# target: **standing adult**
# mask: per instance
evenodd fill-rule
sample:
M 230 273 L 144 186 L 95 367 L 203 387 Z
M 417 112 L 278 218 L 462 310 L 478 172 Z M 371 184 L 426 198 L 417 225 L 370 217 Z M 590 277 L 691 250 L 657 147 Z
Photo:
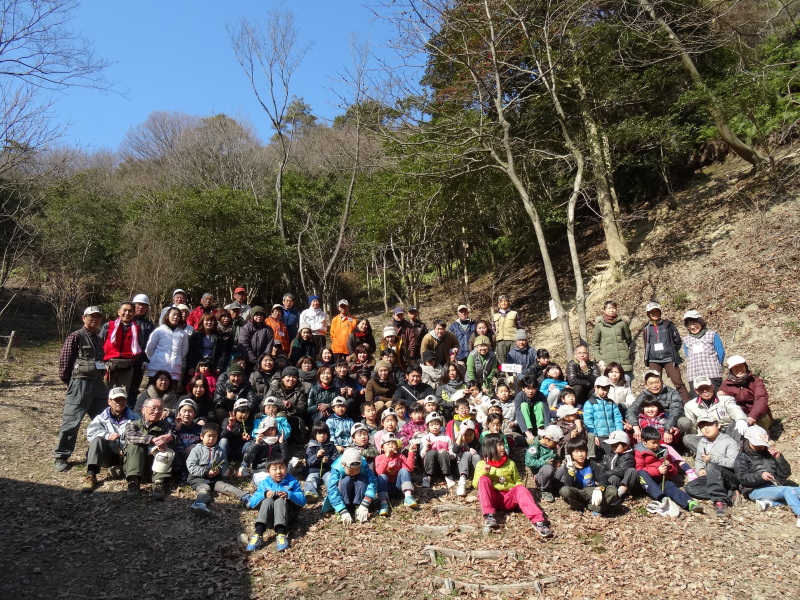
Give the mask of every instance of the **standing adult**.
M 623 317 L 618 316 L 617 302 L 610 300 L 606 300 L 603 305 L 603 314 L 597 317 L 591 340 L 591 354 L 600 364 L 601 370 L 604 370 L 607 365 L 613 362 L 622 365 L 626 379 L 630 382 L 632 378 L 633 363 L 631 354 L 632 344 L 632 337 L 628 321 Z
M 425 352 L 433 352 L 436 359 L 436 365 L 440 367 L 451 361 L 458 351 L 460 347 L 457 337 L 450 331 L 446 330 L 446 323 L 441 320 L 437 320 L 434 325 L 433 330 L 429 331 L 422 339 L 420 346 L 420 352 L 424 355 Z
M 269 315 L 264 322 L 273 330 L 273 348 L 276 353 L 280 353 L 288 355 L 290 351 L 291 341 L 288 335 L 288 331 L 283 321 L 283 306 L 279 304 L 274 304 Z
M 421 340 L 430 332 L 425 322 L 422 322 L 418 307 L 413 306 L 408 308 L 408 322 L 414 331 L 415 337 L 418 342 L 418 345 L 416 351 L 416 356 L 411 356 L 412 360 L 419 360 L 423 351 L 421 348 Z
M 468 306 L 462 304 L 457 307 L 457 319 L 449 326 L 448 330 L 455 335 L 459 343 L 459 348 L 457 356 L 458 362 L 465 362 L 470 350 L 469 343 L 471 336 L 476 332 L 476 322 L 470 318 L 470 312 Z
M 706 322 L 698 310 L 689 310 L 683 315 L 684 323 L 689 335 L 683 339 L 683 345 L 684 353 L 687 359 L 687 366 L 686 370 L 687 380 L 690 384 L 690 390 L 693 389 L 692 382 L 698 377 L 706 377 L 710 379 L 715 390 L 719 390 L 722 380 L 722 366 L 725 354 L 723 343 L 717 332 L 708 328 Z
M 228 362 L 232 349 L 232 337 L 222 337 L 217 329 L 218 323 L 216 317 L 212 312 L 203 316 L 196 331 L 189 338 L 188 344 L 189 348 L 187 356 L 184 382 L 184 385 L 195 372 L 200 361 L 210 361 L 212 371 L 215 377 L 226 370 Z
M 172 303 L 165 306 L 161 311 L 159 317 L 159 322 L 162 322 L 165 315 L 168 310 L 173 307 L 177 307 L 180 305 L 184 305 L 188 302 L 188 297 L 184 289 L 178 288 L 173 291 L 172 296 Z
M 401 342 L 405 350 L 406 356 L 410 362 L 414 362 L 413 356 L 420 357 L 419 348 L 419 342 L 414 329 L 405 317 L 405 308 L 398 306 L 393 309 L 393 316 L 392 325 L 395 329 L 395 334 Z
M 251 306 L 247 302 L 247 293 L 245 287 L 237 287 L 234 291 L 233 295 L 234 297 L 234 301 L 240 305 L 241 309 L 241 314 L 242 318 L 246 321 L 250 316 Z
M 105 371 L 103 359 L 103 344 L 98 334 L 98 330 L 102 321 L 102 314 L 96 306 L 86 307 L 82 317 L 83 327 L 67 336 L 62 347 L 59 359 L 59 377 L 67 387 L 61 426 L 55 451 L 55 459 L 54 466 L 57 473 L 69 469 L 68 460 L 75 448 L 77 433 L 84 415 L 88 414 L 92 420 L 106 408 L 108 392 L 103 382 Z
M 139 325 L 140 331 L 140 337 L 139 344 L 141 348 L 146 348 L 147 344 L 152 333 L 155 329 L 155 326 L 149 317 L 150 300 L 148 296 L 144 294 L 138 294 L 133 297 L 134 313 L 134 320 Z M 134 364 L 131 382 L 128 391 L 128 406 L 134 406 L 144 374 L 147 357 L 145 352 L 141 352 Z
M 300 313 L 294 308 L 295 298 L 293 294 L 289 293 L 285 293 L 282 299 L 283 311 L 283 321 L 287 329 L 290 341 L 296 338 L 299 328 Z
M 145 350 L 149 360 L 147 370 L 148 377 L 152 378 L 161 370 L 167 371 L 175 382 L 181 381 L 184 364 L 188 351 L 188 335 L 186 331 L 181 325 L 182 321 L 180 311 L 177 307 L 169 308 L 162 320 L 162 324 L 154 331 L 149 340 Z
M 362 317 L 357 320 L 355 328 L 348 337 L 347 342 L 347 348 L 348 354 L 354 354 L 356 346 L 365 345 L 369 348 L 370 354 L 374 354 L 376 350 L 376 342 L 373 334 L 371 325 L 368 319 Z
M 203 316 L 207 314 L 213 314 L 215 309 L 214 302 L 214 296 L 209 292 L 205 292 L 201 298 L 200 305 L 193 309 L 186 318 L 187 323 L 195 330 L 200 329 L 200 322 Z
M 339 312 L 331 321 L 330 331 L 331 343 L 331 350 L 336 361 L 342 360 L 346 360 L 349 355 L 347 344 L 349 336 L 355 330 L 357 323 L 357 319 L 351 314 L 348 300 L 342 298 L 337 304 Z
M 328 318 L 321 306 L 321 301 L 318 295 L 312 295 L 309 299 L 310 306 L 300 314 L 299 327 L 310 327 L 316 350 L 312 356 L 316 356 L 326 345 L 326 336 L 328 328 Z
M 498 365 L 505 362 L 506 356 L 513 346 L 517 330 L 523 328 L 519 318 L 518 312 L 510 309 L 510 300 L 508 296 L 503 294 L 498 297 L 498 309 L 493 316 L 493 329 L 496 339 L 496 343 L 495 352 L 497 356 Z
M 254 306 L 251 310 L 251 318 L 241 330 L 239 338 L 239 344 L 240 354 L 244 356 L 247 360 L 248 366 L 247 372 L 251 373 L 258 363 L 258 357 L 265 353 L 271 353 L 273 345 L 274 337 L 272 328 L 266 325 L 266 313 L 263 307 L 259 306 Z
M 675 325 L 669 319 L 663 319 L 660 305 L 655 302 L 649 302 L 645 309 L 649 322 L 643 327 L 644 341 L 644 361 L 648 369 L 666 373 L 685 405 L 689 400 L 688 392 L 683 380 L 679 369 L 680 357 L 679 353 L 682 343 L 681 338 Z
M 598 364 L 594 361 L 589 359 L 589 352 L 588 347 L 584 345 L 580 345 L 575 350 L 574 355 L 574 359 L 569 361 L 567 365 L 566 372 L 567 379 L 569 386 L 573 388 L 578 403 L 583 404 L 587 400 L 595 385 L 595 381 L 602 373 Z
M 118 311 L 118 318 L 103 325 L 100 334 L 101 339 L 103 339 L 104 359 L 106 363 L 106 378 L 109 391 L 116 387 L 123 387 L 130 391 L 134 366 L 142 352 L 141 331 L 139 326 L 135 319 L 134 307 L 133 303 L 127 301 L 120 304 Z

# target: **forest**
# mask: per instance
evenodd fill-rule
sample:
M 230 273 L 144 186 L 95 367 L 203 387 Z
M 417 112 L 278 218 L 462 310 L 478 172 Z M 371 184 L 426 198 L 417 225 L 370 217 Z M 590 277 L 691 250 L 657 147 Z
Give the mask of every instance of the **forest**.
M 155 305 L 165 304 L 177 284 L 197 297 L 206 290 L 225 298 L 240 284 L 263 303 L 278 300 L 286 289 L 321 296 L 328 309 L 339 296 L 379 304 L 416 303 L 425 286 L 449 284 L 469 304 L 471 281 L 482 273 L 540 263 L 566 339 L 574 337 L 561 300 L 573 296 L 580 315 L 584 293 L 578 245 L 595 224 L 613 276 L 625 279 L 629 236 L 642 202 L 668 198 L 699 167 L 734 153 L 752 166 L 749 174 L 765 172 L 779 178 L 773 154 L 796 137 L 800 111 L 797 100 L 800 47 L 796 0 L 683 0 L 402 0 L 375 6 L 376 15 L 393 25 L 397 64 L 375 66 L 368 46 L 353 46 L 353 63 L 343 76 L 342 113 L 331 123 L 322 122 L 303 98 L 293 94 L 292 78 L 306 53 L 291 12 L 273 11 L 261 23 L 243 22 L 228 28 L 231 50 L 275 134 L 260 140 L 251 125 L 224 114 L 196 115 L 158 110 L 129 130 L 119 149 L 89 153 L 61 145 L 50 115 L 47 91 L 75 85 L 106 86 L 103 61 L 68 33 L 70 2 L 5 2 L 4 30 L 9 36 L 0 47 L 3 146 L 0 161 L 0 316 L 22 291 L 35 292 L 53 308 L 59 338 L 69 332 L 79 308 L 88 303 L 109 307 L 135 293 L 147 293 Z M 555 258 L 569 254 L 570 286 L 560 285 Z

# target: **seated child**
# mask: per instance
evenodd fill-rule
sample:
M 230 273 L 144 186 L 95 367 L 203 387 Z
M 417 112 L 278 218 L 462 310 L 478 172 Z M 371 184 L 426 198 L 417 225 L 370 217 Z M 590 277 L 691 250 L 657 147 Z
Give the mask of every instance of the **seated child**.
M 403 497 L 405 506 L 411 508 L 417 508 L 417 502 L 413 496 L 414 485 L 411 481 L 411 475 L 414 471 L 416 453 L 412 452 L 406 457 L 399 453 L 399 447 L 400 441 L 394 433 L 388 433 L 382 437 L 381 454 L 375 458 L 375 472 L 377 476 L 377 486 L 380 503 L 379 516 L 388 516 L 388 498 L 393 497 Z
M 371 465 L 378 454 L 376 446 L 371 442 L 368 428 L 363 423 L 355 423 L 352 427 L 350 432 L 351 438 L 351 443 L 347 446 L 358 449 L 361 454 L 367 461 Z
M 255 523 L 255 533 L 250 537 L 245 551 L 252 552 L 263 546 L 263 537 L 268 527 L 272 527 L 276 534 L 277 550 L 282 552 L 289 548 L 288 527 L 294 519 L 301 508 L 306 504 L 306 499 L 301 490 L 299 482 L 287 471 L 287 464 L 281 456 L 273 456 L 267 464 L 267 475 L 260 483 L 248 502 L 248 508 L 260 508 Z
M 711 499 L 718 517 L 727 514 L 728 506 L 734 505 L 738 499 L 738 491 L 739 483 L 733 468 L 739 451 L 739 445 L 732 437 L 721 432 L 719 423 L 712 414 L 698 417 L 697 427 L 703 437 L 699 440 L 695 461 L 696 479 L 686 484 L 686 491 L 691 497 L 699 499 Z
M 459 474 L 459 479 L 456 490 L 456 495 L 461 497 L 466 496 L 466 490 L 467 484 L 474 472 L 475 467 L 480 459 L 480 449 L 481 445 L 476 433 L 477 425 L 474 421 L 470 420 L 460 421 L 460 426 L 454 438 L 454 448 L 456 456 L 456 463 Z
M 233 409 L 227 418 L 223 421 L 221 438 L 219 444 L 229 461 L 241 460 L 251 439 L 249 432 L 252 427 L 252 419 L 250 413 L 250 404 L 248 400 L 244 398 L 239 398 L 234 404 Z
M 550 423 L 550 415 L 544 397 L 539 393 L 537 381 L 531 377 L 527 376 L 520 379 L 521 390 L 515 397 L 515 417 L 520 431 L 527 439 L 528 443 L 532 443 L 538 430 L 543 429 Z
M 82 488 L 82 492 L 91 493 L 97 486 L 97 476 L 103 466 L 109 467 L 109 471 L 112 477 L 117 478 L 122 477 L 123 451 L 125 443 L 125 427 L 128 422 L 140 420 L 140 416 L 136 414 L 127 407 L 127 390 L 123 387 L 115 387 L 110 391 L 108 402 L 109 406 L 91 421 L 86 432 L 89 448 L 86 461 L 87 469 L 87 476 Z
M 572 406 L 578 408 L 578 414 L 582 416 L 582 412 L 577 405 L 577 399 L 574 390 L 569 387 L 561 390 L 556 407 L 550 407 L 550 413 L 552 418 L 556 418 L 557 414 L 557 409 L 564 405 Z
M 583 407 L 583 416 L 587 431 L 595 435 L 595 444 L 602 447 L 604 452 L 609 452 L 610 448 L 604 442 L 611 432 L 623 429 L 623 417 L 617 405 L 609 396 L 611 382 L 605 376 L 601 376 L 596 379 L 593 392 L 587 400 Z
M 751 425 L 744 434 L 745 448 L 736 458 L 734 465 L 735 472 L 745 495 L 755 502 L 762 512 L 776 505 L 788 505 L 796 518 L 796 524 L 800 528 L 800 488 L 786 485 L 786 480 L 791 473 L 790 465 L 778 450 L 769 446 L 769 437 L 767 431 L 758 425 Z
M 393 409 L 388 408 L 381 414 L 381 428 L 373 434 L 373 441 L 376 448 L 382 448 L 382 438 L 388 433 L 395 433 L 398 437 L 398 441 L 399 449 L 402 449 L 402 440 L 399 436 L 398 420 L 397 415 Z
M 380 426 L 377 420 L 377 410 L 373 402 L 364 401 L 361 406 L 360 412 L 362 417 L 361 424 L 365 425 L 369 432 L 370 436 L 372 436 L 376 433 Z
M 551 503 L 555 502 L 554 492 L 558 492 L 559 482 L 557 471 L 562 461 L 558 451 L 558 444 L 562 439 L 564 434 L 558 425 L 553 424 L 546 427 L 538 438 L 529 447 L 525 454 L 525 464 L 530 470 L 541 493 L 542 500 Z
M 610 449 L 604 456 L 601 464 L 608 480 L 609 484 L 615 486 L 617 490 L 617 498 L 613 499 L 612 504 L 621 502 L 628 493 L 632 493 L 639 488 L 639 479 L 634 452 L 630 444 L 630 439 L 627 433 L 622 430 L 612 431 L 607 439 L 607 443 Z
M 433 395 L 428 395 L 423 399 L 422 404 L 426 415 L 434 412 L 438 412 L 438 402 L 437 398 Z
M 588 449 L 585 441 L 572 439 L 566 443 L 565 450 L 566 454 L 562 479 L 562 486 L 559 491 L 560 497 L 566 501 L 571 509 L 581 511 L 587 508 L 592 512 L 592 516 L 598 517 L 608 510 L 609 504 L 617 495 L 616 487 L 608 484 L 600 464 L 588 456 Z
M 452 439 L 442 432 L 443 418 L 437 413 L 429 413 L 425 418 L 425 422 L 428 432 L 421 436 L 421 446 L 420 455 L 423 461 L 424 475 L 421 487 L 431 487 L 431 478 L 439 472 L 445 479 L 448 489 L 453 488 L 456 484 L 452 477 L 451 461 L 455 456 Z
M 200 436 L 202 429 L 202 425 L 193 422 L 197 415 L 197 405 L 192 399 L 186 398 L 179 402 L 175 420 L 174 432 L 176 436 L 176 452 L 185 460 L 195 445 L 200 442 Z
M 594 458 L 596 454 L 596 444 L 594 438 L 594 434 L 588 432 L 579 417 L 579 410 L 574 406 L 566 404 L 560 407 L 557 411 L 558 425 L 564 433 L 564 437 L 559 446 L 560 452 L 564 453 L 564 448 L 570 440 L 582 441 L 587 444 L 589 458 Z
M 342 453 L 345 447 L 351 443 L 350 431 L 353 425 L 353 420 L 346 416 L 347 408 L 347 404 L 345 398 L 341 396 L 337 396 L 331 403 L 333 414 L 326 421 L 330 431 L 330 440 L 337 446 L 337 450 Z
M 515 411 L 513 395 L 509 386 L 505 383 L 499 383 L 495 390 L 495 399 L 499 401 L 502 410 L 503 418 L 509 421 L 513 421 L 515 418 Z M 488 414 L 489 405 L 486 405 L 485 411 Z
M 369 517 L 369 507 L 377 495 L 377 478 L 357 449 L 348 447 L 331 466 L 331 473 L 327 487 L 327 494 L 322 509 L 322 513 L 335 511 L 343 525 L 348 526 L 353 523 L 353 515 L 351 511 L 355 510 L 355 519 L 362 523 L 367 521 Z
M 530 492 L 523 484 L 519 476 L 515 462 L 509 459 L 501 435 L 491 434 L 484 437 L 481 452 L 482 460 L 476 465 L 473 481 L 473 487 L 478 490 L 478 496 L 484 520 L 484 526 L 489 529 L 498 529 L 496 514 L 499 510 L 508 511 L 518 508 L 532 524 L 536 532 L 541 536 L 547 538 L 553 537 L 553 533 Z
M 188 483 L 197 493 L 196 501 L 189 506 L 190 510 L 202 515 L 210 515 L 211 511 L 208 505 L 212 499 L 211 490 L 234 497 L 246 505 L 251 496 L 237 487 L 223 481 L 229 470 L 225 453 L 217 443 L 219 434 L 219 425 L 210 422 L 203 426 L 201 433 L 201 443 L 194 446 L 187 460 L 187 467 L 189 474 Z
M 213 371 L 211 361 L 205 360 L 198 362 L 196 372 L 196 373 L 205 377 L 207 383 L 209 395 L 213 398 L 217 385 L 217 376 Z M 186 391 L 190 392 L 189 384 L 187 384 Z
M 666 498 L 671 499 L 682 508 L 691 512 L 699 513 L 703 512 L 702 506 L 693 500 L 671 480 L 680 472 L 677 463 L 660 443 L 660 433 L 653 426 L 642 429 L 642 441 L 635 446 L 635 460 L 640 482 L 646 494 L 661 505 L 658 511 L 664 514 L 669 505 Z
M 464 398 L 460 398 L 455 401 L 455 413 L 452 420 L 447 423 L 446 430 L 447 435 L 453 440 L 455 440 L 460 430 L 461 423 L 465 421 L 475 422 L 470 413 L 470 403 Z M 478 429 L 477 434 L 481 433 Z
M 238 473 L 240 477 L 249 477 L 253 471 L 257 473 L 265 471 L 270 458 L 280 453 L 285 462 L 288 458 L 281 443 L 276 418 L 267 416 L 260 420 L 254 442 L 250 443 L 244 453 L 241 466 Z M 257 485 L 263 475 L 254 477 L 254 483 Z
M 331 464 L 340 456 L 337 447 L 330 439 L 330 432 L 326 423 L 319 422 L 313 425 L 311 432 L 311 439 L 306 447 L 306 465 L 308 469 L 308 475 L 305 482 L 304 494 L 308 502 L 316 502 L 319 498 L 319 482 L 321 478 L 327 489 Z
M 408 446 L 413 438 L 418 439 L 427 432 L 424 409 L 422 405 L 417 402 L 412 404 L 408 408 L 409 418 L 402 427 L 400 436 L 403 441 L 403 446 Z
M 291 425 L 285 416 L 279 416 L 280 405 L 278 399 L 273 396 L 268 396 L 263 399 L 261 407 L 263 414 L 255 418 L 253 424 L 252 435 L 255 435 L 261 420 L 267 416 L 273 417 L 276 421 L 279 435 L 279 441 L 282 455 L 286 458 L 290 457 L 291 453 L 289 447 L 289 439 L 291 435 Z M 290 473 L 297 459 L 292 458 L 289 463 Z
M 640 410 L 638 423 L 641 430 L 647 427 L 653 427 L 659 431 L 661 444 L 684 472 L 686 476 L 687 481 L 691 481 L 697 478 L 695 470 L 683 460 L 682 456 L 674 449 L 672 445 L 664 443 L 664 434 L 666 430 L 666 424 L 668 416 L 664 411 L 662 404 L 656 397 L 646 393 L 643 399 L 639 406 Z M 673 443 L 679 439 L 680 432 L 673 435 Z
M 561 391 L 568 387 L 569 385 L 564 376 L 561 367 L 555 363 L 549 363 L 543 372 L 545 376 L 540 385 L 539 390 L 546 398 L 547 406 L 552 409 L 556 407 L 559 400 Z

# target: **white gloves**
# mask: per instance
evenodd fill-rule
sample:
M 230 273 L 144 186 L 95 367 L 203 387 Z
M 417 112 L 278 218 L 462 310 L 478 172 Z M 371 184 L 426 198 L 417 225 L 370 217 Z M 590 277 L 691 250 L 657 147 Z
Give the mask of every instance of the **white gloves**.
M 574 476 L 576 472 L 574 466 L 574 462 L 569 454 L 565 457 L 564 464 L 570 476 Z
M 366 507 L 361 505 L 356 508 L 355 514 L 356 520 L 360 523 L 364 523 L 368 520 L 369 514 L 369 509 Z
M 737 420 L 735 423 L 735 428 L 737 432 L 741 435 L 744 435 L 748 427 L 747 421 L 742 419 L 743 420 Z
M 592 491 L 591 501 L 590 503 L 594 506 L 600 506 L 603 498 L 603 492 L 599 488 Z
M 353 521 L 352 515 L 346 510 L 345 510 L 340 513 L 340 518 L 343 525 L 347 526 L 352 525 Z

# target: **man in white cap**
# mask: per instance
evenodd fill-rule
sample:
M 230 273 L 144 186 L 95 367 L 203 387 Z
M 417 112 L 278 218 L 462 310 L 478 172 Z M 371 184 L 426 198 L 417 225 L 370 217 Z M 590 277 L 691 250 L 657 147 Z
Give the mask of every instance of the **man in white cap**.
M 103 381 L 106 372 L 104 360 L 103 343 L 98 334 L 103 315 L 97 306 L 91 306 L 86 308 L 83 314 L 83 327 L 67 336 L 62 347 L 59 359 L 59 378 L 67 385 L 67 391 L 55 454 L 55 471 L 60 472 L 66 471 L 69 467 L 67 460 L 74 450 L 80 425 L 84 415 L 88 413 L 92 419 L 102 412 L 106 405 L 108 393 Z
M 448 330 L 455 335 L 459 343 L 459 349 L 457 359 L 460 362 L 465 362 L 470 351 L 469 345 L 469 341 L 476 329 L 476 322 L 470 318 L 470 312 L 467 305 L 462 304 L 457 307 L 458 318 L 450 325 Z
M 696 452 L 700 440 L 703 436 L 696 433 L 699 429 L 699 417 L 713 416 L 718 423 L 722 432 L 733 438 L 741 448 L 743 436 L 748 426 L 747 417 L 732 397 L 716 392 L 710 378 L 701 375 L 694 380 L 694 388 L 698 395 L 684 406 L 685 417 L 690 421 L 692 426 L 683 439 L 683 443 L 692 453 Z
M 179 305 L 186 304 L 188 300 L 188 297 L 184 289 L 178 288 L 173 291 L 172 296 L 173 300 L 172 304 L 166 305 L 162 310 L 159 317 L 159 323 L 163 322 L 164 316 L 169 309 L 173 307 L 178 307 Z
M 134 320 L 138 325 L 140 329 L 140 346 L 145 349 L 155 326 L 148 316 L 150 305 L 150 301 L 148 296 L 144 294 L 137 294 L 132 299 L 134 310 Z M 130 385 L 128 389 L 128 404 L 134 406 L 136 402 L 145 371 L 145 365 L 147 361 L 146 353 L 142 352 L 134 364 Z

